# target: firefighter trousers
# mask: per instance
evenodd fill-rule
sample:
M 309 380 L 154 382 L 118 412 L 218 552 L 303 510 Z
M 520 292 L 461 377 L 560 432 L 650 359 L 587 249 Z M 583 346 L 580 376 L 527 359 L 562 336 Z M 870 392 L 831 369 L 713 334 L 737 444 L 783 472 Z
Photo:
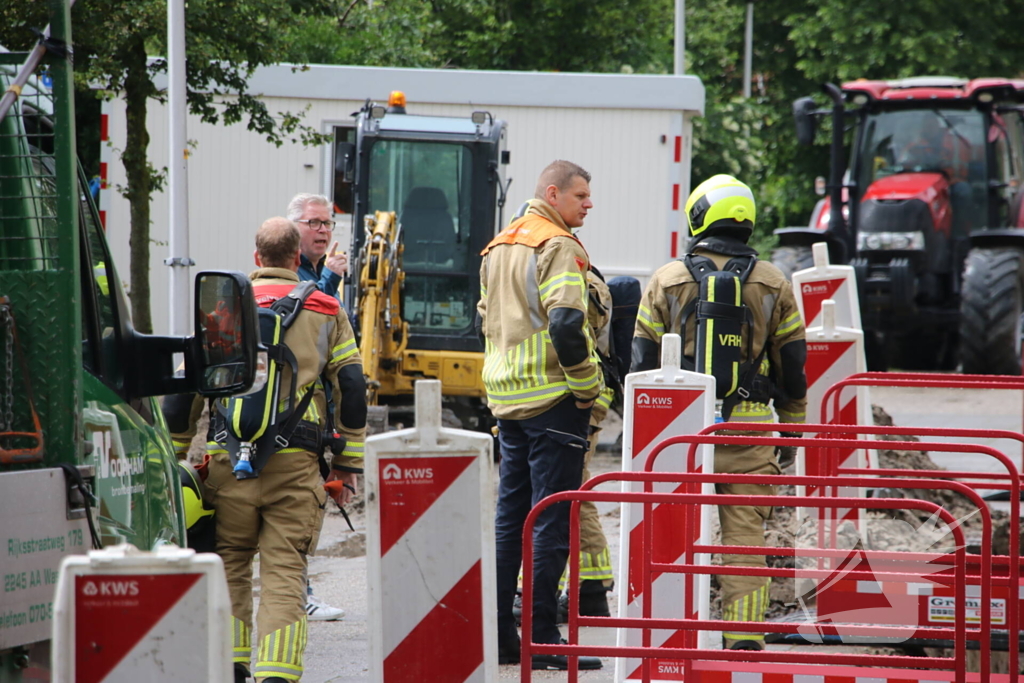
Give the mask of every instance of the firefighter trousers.
M 719 575 L 718 579 L 722 593 L 723 620 L 732 621 L 763 621 L 769 602 L 768 594 L 770 579 L 766 577 Z M 772 506 L 743 506 L 722 505 L 718 506 L 723 545 L 765 547 L 765 523 L 772 515 Z M 715 451 L 715 471 L 721 473 L 764 474 L 771 475 L 781 473 L 771 446 L 731 446 L 719 445 Z M 771 485 L 740 484 L 716 484 L 716 493 L 731 495 L 776 495 L 776 487 Z M 722 558 L 723 566 L 766 567 L 765 555 L 747 555 L 725 554 Z M 723 632 L 723 636 L 727 649 L 744 640 L 751 640 L 763 644 L 764 634 Z
M 509 642 L 516 633 L 513 606 L 518 574 L 522 559 L 523 526 L 527 516 L 536 503 L 553 493 L 580 488 L 583 460 L 588 447 L 590 409 L 578 409 L 571 395 L 540 415 L 522 420 L 498 420 L 501 453 L 500 478 L 495 527 L 496 534 L 498 642 Z M 556 621 L 558 584 L 568 559 L 570 502 L 562 502 L 548 507 L 538 516 L 534 530 L 534 552 L 533 643 L 559 643 L 560 635 Z
M 307 451 L 274 453 L 257 479 L 236 480 L 227 453 L 214 454 L 206 484 L 216 515 L 217 552 L 223 560 L 232 604 L 233 661 L 250 667 L 253 617 L 252 566 L 256 552 L 260 555 L 260 600 L 256 631 L 260 639 L 253 675 L 258 681 L 275 676 L 288 680 L 299 680 L 303 671 L 303 658 L 307 637 L 305 569 L 308 555 L 315 551 L 326 505 L 326 497 L 316 455 Z
M 585 501 L 580 504 L 579 513 L 580 535 L 580 552 L 579 556 L 580 582 L 590 580 L 606 582 L 613 580 L 610 552 L 607 541 L 601 525 L 599 513 L 596 504 L 590 501 Z M 589 448 L 584 459 L 582 482 L 590 480 L 589 464 L 596 451 L 600 429 L 591 427 Z M 567 569 L 560 586 L 564 588 L 564 583 L 568 576 Z

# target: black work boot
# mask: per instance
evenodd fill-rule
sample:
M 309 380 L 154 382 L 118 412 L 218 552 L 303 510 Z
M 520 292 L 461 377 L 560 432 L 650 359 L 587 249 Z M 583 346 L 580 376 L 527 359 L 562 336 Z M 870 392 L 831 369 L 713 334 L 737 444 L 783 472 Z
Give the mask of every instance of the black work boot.
M 764 649 L 764 645 L 760 641 L 750 640 L 741 640 L 739 641 L 734 641 L 730 643 L 726 642 L 726 649 L 733 650 L 760 651 Z
M 583 580 L 580 585 L 579 608 L 579 616 L 611 617 L 607 597 L 608 589 L 601 580 Z M 559 597 L 557 623 L 568 623 L 568 607 L 569 597 L 567 593 L 562 593 Z
M 540 654 L 532 655 L 531 662 L 531 670 L 568 670 L 568 657 L 564 655 Z M 581 670 L 596 670 L 601 669 L 603 665 L 600 659 L 596 657 L 582 656 L 578 656 L 578 668 Z M 564 638 L 560 640 L 561 644 L 567 644 Z
M 234 663 L 234 683 L 245 683 L 249 677 L 249 671 L 242 663 Z
M 607 597 L 608 590 L 601 580 L 583 580 L 580 589 L 579 616 L 610 617 L 610 612 Z

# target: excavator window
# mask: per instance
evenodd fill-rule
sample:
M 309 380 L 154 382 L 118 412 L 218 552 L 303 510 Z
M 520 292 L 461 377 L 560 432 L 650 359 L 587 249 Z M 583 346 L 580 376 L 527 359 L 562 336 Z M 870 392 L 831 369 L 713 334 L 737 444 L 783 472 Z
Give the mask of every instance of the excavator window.
M 403 293 L 403 316 L 410 324 L 411 332 L 422 334 L 449 334 L 471 328 L 475 299 L 471 290 L 471 244 L 470 235 L 472 156 L 470 149 L 462 144 L 431 141 L 399 140 L 382 140 L 375 143 L 371 151 L 369 173 L 369 211 L 397 210 L 404 245 L 403 262 L 406 278 Z

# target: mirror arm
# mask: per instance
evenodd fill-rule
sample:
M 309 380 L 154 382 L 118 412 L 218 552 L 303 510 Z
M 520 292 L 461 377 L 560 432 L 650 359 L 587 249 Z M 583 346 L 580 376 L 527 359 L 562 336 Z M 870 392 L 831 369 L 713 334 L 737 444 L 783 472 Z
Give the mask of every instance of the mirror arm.
M 186 337 L 147 335 L 135 332 L 132 336 L 130 345 L 134 368 L 134 372 L 129 375 L 128 394 L 134 398 L 194 392 L 197 388 L 196 373 L 191 370 L 194 363 L 194 337 Z M 184 376 L 174 376 L 177 370 L 174 360 L 175 354 L 181 354 L 185 363 Z

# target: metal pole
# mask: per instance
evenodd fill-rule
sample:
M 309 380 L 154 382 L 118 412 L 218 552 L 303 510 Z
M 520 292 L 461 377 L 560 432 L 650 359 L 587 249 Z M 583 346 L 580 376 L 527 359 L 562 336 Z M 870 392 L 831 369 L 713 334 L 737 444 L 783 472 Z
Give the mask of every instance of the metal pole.
M 829 95 L 833 102 L 832 117 L 831 162 L 829 191 L 830 189 L 830 219 L 828 231 L 834 238 L 843 244 L 842 258 L 836 259 L 837 263 L 846 264 L 856 251 L 856 225 L 848 226 L 842 213 L 843 197 L 843 176 L 845 171 L 844 150 L 844 133 L 845 115 L 844 98 L 840 88 L 830 82 L 822 85 L 823 91 Z
M 168 52 L 169 178 L 169 257 L 164 261 L 170 268 L 169 305 L 169 333 L 174 336 L 187 336 L 190 332 L 190 266 L 195 264 L 190 257 L 189 239 L 187 175 L 187 133 L 185 27 L 185 0 L 168 0 Z
M 751 96 L 752 68 L 753 17 L 753 2 L 748 2 L 746 16 L 745 41 L 744 70 L 744 76 L 743 97 L 748 100 Z
M 674 33 L 674 68 L 673 73 L 676 75 L 682 75 L 685 71 L 685 57 L 684 53 L 685 47 L 685 0 L 675 0 Z

